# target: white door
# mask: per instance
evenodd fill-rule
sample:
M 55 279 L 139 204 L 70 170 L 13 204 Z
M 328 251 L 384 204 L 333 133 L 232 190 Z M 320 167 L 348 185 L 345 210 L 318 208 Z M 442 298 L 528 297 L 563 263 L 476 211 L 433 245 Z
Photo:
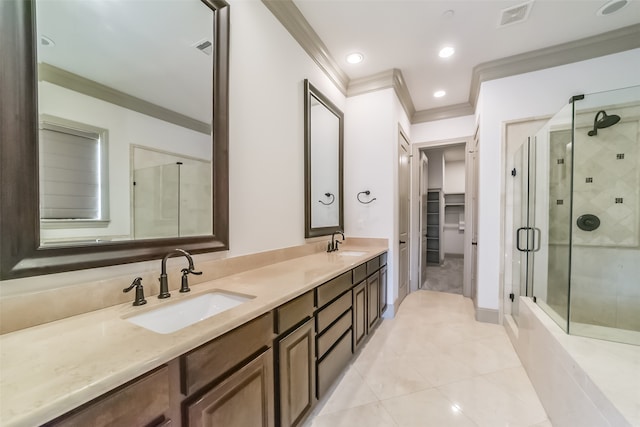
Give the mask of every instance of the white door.
M 426 284 L 427 276 L 427 213 L 428 174 L 428 157 L 423 153 L 421 153 L 420 175 L 419 179 L 420 185 L 420 231 L 421 235 L 420 240 L 420 283 L 417 285 L 421 288 Z
M 409 240 L 410 190 L 410 158 L 409 143 L 404 133 L 400 130 L 399 137 L 398 156 L 399 164 L 398 168 L 399 202 L 398 208 L 399 220 L 399 244 L 398 249 L 399 259 L 399 263 L 398 306 L 409 292 Z
M 465 296 L 470 297 L 477 302 L 477 259 L 478 237 L 478 205 L 479 187 L 478 183 L 479 179 L 479 148 L 478 129 L 472 143 L 471 158 L 471 164 L 470 173 L 472 182 L 470 188 L 470 216 L 467 226 L 470 226 L 471 243 L 470 252 L 471 258 L 469 263 L 470 267 L 470 275 L 469 292 Z

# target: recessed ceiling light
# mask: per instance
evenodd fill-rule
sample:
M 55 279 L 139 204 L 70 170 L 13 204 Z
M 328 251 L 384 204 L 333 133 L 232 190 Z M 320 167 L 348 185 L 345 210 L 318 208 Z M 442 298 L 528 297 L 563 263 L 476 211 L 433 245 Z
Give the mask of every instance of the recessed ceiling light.
M 442 17 L 445 19 L 452 19 L 454 16 L 455 15 L 455 11 L 450 9 L 443 12 Z
M 434 92 L 433 96 L 437 98 L 440 98 L 446 95 L 446 92 L 443 90 L 439 90 L 435 92 Z
M 611 0 L 602 6 L 596 13 L 596 15 L 601 16 L 609 15 L 614 13 L 618 11 L 627 5 L 631 0 Z
M 363 61 L 364 57 L 361 53 L 351 53 L 353 54 L 349 54 L 346 58 L 347 62 L 351 64 L 357 64 Z
M 449 46 L 442 48 L 439 52 L 439 57 L 443 58 L 447 58 L 452 56 L 455 52 L 455 50 L 453 47 Z

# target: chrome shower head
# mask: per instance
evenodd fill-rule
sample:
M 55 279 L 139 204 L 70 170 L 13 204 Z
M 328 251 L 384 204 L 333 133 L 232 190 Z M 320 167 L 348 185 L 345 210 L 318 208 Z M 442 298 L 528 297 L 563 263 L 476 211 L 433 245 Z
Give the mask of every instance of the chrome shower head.
M 612 126 L 616 124 L 620 121 L 620 116 L 613 114 L 608 116 L 604 110 L 599 110 L 594 119 L 594 125 L 593 129 L 588 132 L 588 136 L 593 136 L 597 135 L 597 130 L 606 128 Z M 602 116 L 599 120 L 599 118 L 602 113 Z

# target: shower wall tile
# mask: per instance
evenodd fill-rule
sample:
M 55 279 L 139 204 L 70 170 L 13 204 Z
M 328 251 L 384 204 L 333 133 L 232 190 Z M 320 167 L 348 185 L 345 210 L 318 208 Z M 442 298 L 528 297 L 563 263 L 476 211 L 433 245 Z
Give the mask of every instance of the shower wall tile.
M 571 321 L 574 322 L 603 326 L 615 326 L 617 317 L 618 300 L 615 294 L 595 293 L 572 293 L 571 298 Z
M 617 301 L 617 316 L 615 325 L 617 328 L 640 331 L 640 296 L 633 297 L 625 296 L 618 296 Z
M 587 137 L 588 126 L 576 129 L 574 149 L 574 187 L 573 210 L 575 218 L 583 214 L 594 214 L 600 218 L 601 224 L 598 229 L 590 232 L 581 230 L 573 223 L 573 245 L 637 247 L 640 242 L 640 229 L 639 225 L 640 213 L 640 170 L 639 127 L 637 120 L 622 122 L 611 128 L 601 130 L 597 136 Z M 587 183 L 585 177 L 593 177 L 593 183 Z M 620 153 L 625 153 L 624 159 L 617 158 Z M 616 199 L 623 199 L 625 203 L 616 203 Z

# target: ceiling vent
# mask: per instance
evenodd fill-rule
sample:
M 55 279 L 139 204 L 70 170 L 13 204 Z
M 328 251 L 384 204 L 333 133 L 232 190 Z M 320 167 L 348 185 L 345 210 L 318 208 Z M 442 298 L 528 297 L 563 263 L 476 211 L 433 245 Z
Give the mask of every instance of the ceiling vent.
M 200 41 L 193 45 L 194 47 L 209 56 L 212 56 L 213 46 L 211 41 L 205 39 Z
M 503 27 L 518 23 L 523 22 L 527 19 L 534 1 L 530 1 L 525 3 L 518 5 L 502 10 L 499 22 L 498 27 Z

